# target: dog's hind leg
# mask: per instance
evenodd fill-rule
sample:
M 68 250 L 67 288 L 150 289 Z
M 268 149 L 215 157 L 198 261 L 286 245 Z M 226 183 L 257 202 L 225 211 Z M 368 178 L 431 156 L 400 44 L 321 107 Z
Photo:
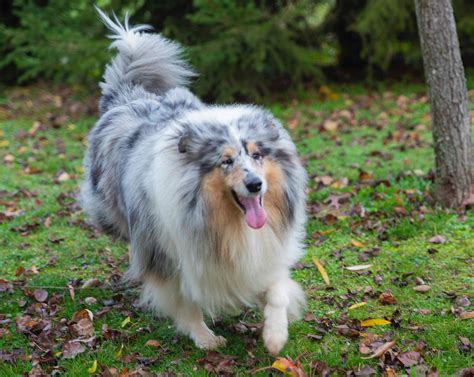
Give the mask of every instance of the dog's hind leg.
M 143 285 L 142 298 L 142 303 L 146 305 L 157 313 L 170 317 L 174 320 L 177 330 L 184 334 L 189 336 L 195 343 L 197 347 L 209 350 L 217 348 L 226 344 L 226 339 L 221 336 L 216 336 L 207 326 L 204 321 L 202 310 L 199 306 L 185 299 L 180 293 L 179 285 L 173 280 L 163 281 L 154 277 L 146 277 Z
M 266 349 L 273 355 L 277 355 L 281 350 L 285 344 L 288 338 L 288 323 L 298 318 L 305 302 L 304 294 L 300 286 L 288 277 L 271 285 L 267 291 L 265 296 L 266 304 L 264 310 L 264 319 L 263 338 Z

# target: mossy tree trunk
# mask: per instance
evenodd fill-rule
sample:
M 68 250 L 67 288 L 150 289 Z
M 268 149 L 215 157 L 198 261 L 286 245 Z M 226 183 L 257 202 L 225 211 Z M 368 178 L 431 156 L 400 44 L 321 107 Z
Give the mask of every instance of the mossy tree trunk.
M 436 160 L 435 195 L 438 201 L 446 207 L 461 207 L 470 194 L 474 179 L 474 163 L 472 151 L 471 132 L 466 83 L 460 52 L 452 5 L 450 0 L 415 0 L 418 27 L 423 57 L 425 74 L 428 87 L 433 125 L 433 135 Z

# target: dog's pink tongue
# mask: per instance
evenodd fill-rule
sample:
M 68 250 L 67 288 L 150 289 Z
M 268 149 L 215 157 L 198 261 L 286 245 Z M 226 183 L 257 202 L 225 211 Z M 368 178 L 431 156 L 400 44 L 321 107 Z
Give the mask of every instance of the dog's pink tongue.
M 260 197 L 240 197 L 239 199 L 245 209 L 245 219 L 248 225 L 252 228 L 257 229 L 262 228 L 266 221 L 266 213 L 260 202 Z

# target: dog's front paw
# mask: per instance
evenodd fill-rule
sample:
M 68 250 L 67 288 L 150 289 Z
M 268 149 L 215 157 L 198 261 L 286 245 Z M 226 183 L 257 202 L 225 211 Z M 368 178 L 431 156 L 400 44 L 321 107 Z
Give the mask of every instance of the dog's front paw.
M 206 350 L 213 350 L 217 348 L 225 346 L 227 341 L 224 337 L 220 336 L 217 336 L 213 334 L 210 334 L 204 338 L 194 340 L 197 347 Z
M 263 339 L 265 347 L 271 355 L 275 356 L 278 355 L 281 350 L 286 343 L 288 338 L 288 331 L 286 330 L 274 331 L 264 328 L 263 333 Z

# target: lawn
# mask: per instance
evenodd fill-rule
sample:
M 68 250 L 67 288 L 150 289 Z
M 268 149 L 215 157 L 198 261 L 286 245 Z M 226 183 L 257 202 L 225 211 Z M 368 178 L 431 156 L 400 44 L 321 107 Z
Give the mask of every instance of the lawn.
M 310 92 L 298 100 L 273 102 L 267 105 L 284 121 L 295 140 L 310 176 L 308 198 L 307 254 L 292 272 L 307 292 L 308 306 L 304 319 L 290 325 L 290 339 L 281 354 L 296 368 L 312 375 L 371 376 L 375 375 L 450 376 L 473 365 L 474 311 L 474 216 L 472 208 L 456 212 L 438 208 L 431 195 L 434 162 L 428 101 L 421 86 L 387 86 L 375 92 L 356 86 L 326 88 Z M 76 201 L 87 132 L 95 122 L 95 99 L 74 97 L 70 91 L 35 87 L 10 90 L 0 101 L 0 197 L 0 376 L 59 374 L 74 376 L 97 374 L 108 376 L 144 376 L 148 373 L 170 372 L 186 375 L 229 374 L 279 375 L 271 366 L 275 360 L 265 352 L 260 336 L 262 315 L 252 310 L 237 316 L 222 316 L 211 326 L 228 340 L 228 345 L 217 352 L 198 351 L 189 339 L 174 333 L 171 321 L 157 319 L 136 307 L 139 288 L 122 286 L 119 280 L 128 263 L 126 244 L 112 242 L 89 223 Z M 328 285 L 314 263 L 315 257 L 328 274 Z M 377 326 L 365 326 L 368 319 L 386 320 Z

